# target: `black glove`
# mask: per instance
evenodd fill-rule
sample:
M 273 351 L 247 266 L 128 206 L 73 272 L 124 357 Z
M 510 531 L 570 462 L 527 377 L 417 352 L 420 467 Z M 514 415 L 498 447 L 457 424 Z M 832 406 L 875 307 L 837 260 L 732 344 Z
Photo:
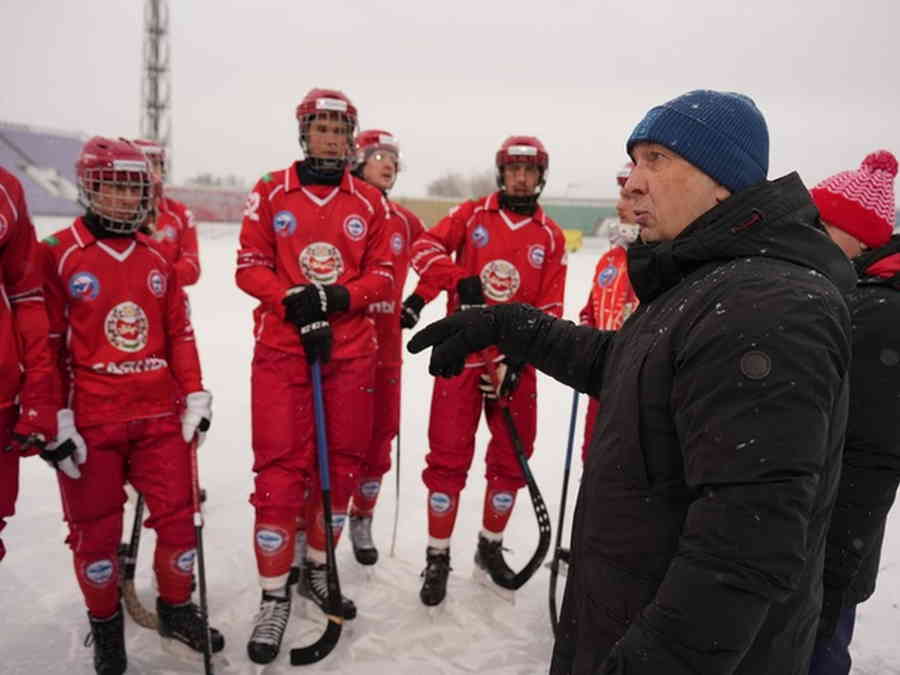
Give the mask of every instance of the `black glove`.
M 464 310 L 477 307 L 482 307 L 486 304 L 481 281 L 479 276 L 469 276 L 459 280 L 457 284 L 457 291 L 460 303 L 460 310 Z
M 285 307 L 285 318 L 297 326 L 309 362 L 327 363 L 330 358 L 333 335 L 331 327 L 327 319 L 329 314 L 348 309 L 350 302 L 349 291 L 343 285 L 328 285 L 312 284 L 304 286 L 297 286 L 289 289 L 282 301 Z
M 541 329 L 541 319 L 547 316 L 539 310 L 526 304 L 510 303 L 475 309 L 470 309 L 458 312 L 431 324 L 414 335 L 407 346 L 408 352 L 417 353 L 429 347 L 433 348 L 428 371 L 434 376 L 453 377 L 462 372 L 468 355 L 482 350 L 491 345 L 500 344 L 503 353 L 517 361 L 522 361 L 535 332 Z
M 400 322 L 401 328 L 410 329 L 414 327 L 419 320 L 421 312 L 425 304 L 424 298 L 414 293 L 406 298 L 403 302 L 400 317 Z

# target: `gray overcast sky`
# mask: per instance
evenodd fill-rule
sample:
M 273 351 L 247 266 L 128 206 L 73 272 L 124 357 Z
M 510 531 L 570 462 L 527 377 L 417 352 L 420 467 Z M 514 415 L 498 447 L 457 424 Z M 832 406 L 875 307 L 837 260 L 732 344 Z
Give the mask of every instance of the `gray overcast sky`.
M 342 88 L 359 108 L 362 128 L 383 127 L 398 135 L 406 162 L 394 195 L 422 195 L 428 182 L 449 168 L 467 173 L 489 168 L 501 139 L 512 133 L 538 134 L 550 151 L 551 168 L 546 195 L 613 196 L 613 176 L 625 159 L 624 140 L 648 108 L 693 88 L 727 89 L 750 94 L 767 116 L 772 138 L 771 179 L 796 168 L 810 186 L 827 175 L 857 166 L 868 151 L 883 147 L 900 155 L 900 4 L 895 0 L 758 0 L 751 2 L 638 0 L 633 2 L 497 0 L 370 0 L 274 1 L 171 0 L 174 178 L 177 183 L 199 172 L 234 173 L 252 182 L 266 170 L 284 167 L 298 155 L 294 107 L 311 86 Z M 139 132 L 143 6 L 141 0 L 6 0 L 0 10 L 0 58 L 4 64 L 0 119 L 92 134 L 135 136 Z

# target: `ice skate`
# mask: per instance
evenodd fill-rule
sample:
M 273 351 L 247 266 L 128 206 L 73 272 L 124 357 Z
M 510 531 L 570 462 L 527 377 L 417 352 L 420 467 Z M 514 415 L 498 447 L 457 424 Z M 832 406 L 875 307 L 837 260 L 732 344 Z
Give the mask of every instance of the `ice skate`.
M 191 601 L 178 605 L 171 605 L 157 597 L 157 612 L 159 619 L 158 631 L 161 638 L 163 650 L 172 655 L 186 661 L 195 662 L 202 661 L 206 639 L 201 618 L 200 608 Z M 210 626 L 209 635 L 212 655 L 223 650 L 225 641 L 221 633 Z M 221 656 L 215 660 L 221 664 L 225 663 Z
M 323 564 L 317 564 L 307 559 L 304 564 L 297 587 L 298 594 L 310 600 L 325 613 L 328 599 L 327 580 L 327 566 Z M 355 619 L 358 610 L 352 600 L 342 595 L 342 604 L 343 620 L 350 620 Z
M 502 584 L 511 584 L 515 577 L 515 572 L 509 568 L 503 557 L 502 540 L 491 541 L 479 533 L 478 547 L 474 558 L 475 566 L 473 573 L 473 579 L 487 588 L 501 598 L 513 604 L 515 603 L 515 592 Z
M 251 661 L 258 664 L 268 664 L 275 660 L 279 653 L 284 633 L 290 617 L 291 609 L 291 595 L 289 586 L 276 591 L 263 591 L 258 612 L 254 619 L 254 624 L 250 639 L 247 645 L 247 652 Z
M 124 638 L 124 624 L 121 606 L 114 615 L 106 619 L 97 619 L 88 614 L 91 630 L 85 641 L 85 646 L 93 646 L 95 672 L 99 675 L 120 675 L 126 671 L 127 661 Z
M 305 559 L 306 555 L 306 533 L 303 531 L 298 531 L 295 538 L 294 553 L 294 559 L 290 571 L 288 581 L 288 586 L 298 583 Z
M 371 532 L 372 519 L 371 515 L 366 517 L 351 515 L 349 520 L 350 524 L 350 536 L 353 547 L 354 555 L 359 564 L 365 566 L 372 566 L 378 561 L 378 551 L 374 544 Z
M 426 554 L 426 567 L 421 574 L 424 580 L 420 593 L 420 599 L 427 607 L 434 607 L 442 603 L 445 598 L 448 577 L 451 570 L 449 549 L 439 549 L 428 546 Z

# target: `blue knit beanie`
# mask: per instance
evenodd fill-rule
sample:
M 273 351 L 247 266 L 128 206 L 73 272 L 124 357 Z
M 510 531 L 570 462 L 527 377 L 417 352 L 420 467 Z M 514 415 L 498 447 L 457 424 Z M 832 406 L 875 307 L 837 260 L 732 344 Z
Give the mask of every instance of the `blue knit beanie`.
M 768 172 L 769 141 L 767 126 L 764 117 L 751 98 L 739 93 L 704 90 L 695 90 L 651 109 L 636 127 L 627 141 L 626 148 L 629 156 L 637 143 L 646 142 L 657 143 L 670 149 L 732 192 L 736 193 L 765 180 Z

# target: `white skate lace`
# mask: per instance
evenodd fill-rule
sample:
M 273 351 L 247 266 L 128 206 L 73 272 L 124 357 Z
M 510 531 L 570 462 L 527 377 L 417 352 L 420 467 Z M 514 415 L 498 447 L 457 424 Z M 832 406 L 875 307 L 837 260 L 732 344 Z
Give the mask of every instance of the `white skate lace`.
M 254 627 L 250 641 L 263 644 L 279 645 L 288 622 L 290 614 L 290 603 L 286 600 L 273 599 L 264 599 L 254 619 Z
M 363 517 L 350 517 L 350 530 L 351 540 L 355 549 L 362 550 L 374 549 L 375 548 L 371 533 L 371 527 L 372 519 Z

